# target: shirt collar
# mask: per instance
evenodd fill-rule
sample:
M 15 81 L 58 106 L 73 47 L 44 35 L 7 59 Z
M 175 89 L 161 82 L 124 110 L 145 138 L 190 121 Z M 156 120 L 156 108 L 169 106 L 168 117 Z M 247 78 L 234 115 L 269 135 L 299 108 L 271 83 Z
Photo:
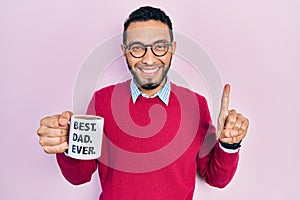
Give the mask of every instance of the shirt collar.
M 133 80 L 132 78 L 130 85 L 131 92 L 131 96 L 134 104 L 135 103 L 137 99 L 141 94 L 143 97 L 150 98 L 155 98 L 156 96 L 160 98 L 160 99 L 164 104 L 168 106 L 169 99 L 170 95 L 171 88 L 169 79 L 167 79 L 167 81 L 163 87 L 155 94 L 150 97 L 147 95 L 142 93 L 137 86 Z

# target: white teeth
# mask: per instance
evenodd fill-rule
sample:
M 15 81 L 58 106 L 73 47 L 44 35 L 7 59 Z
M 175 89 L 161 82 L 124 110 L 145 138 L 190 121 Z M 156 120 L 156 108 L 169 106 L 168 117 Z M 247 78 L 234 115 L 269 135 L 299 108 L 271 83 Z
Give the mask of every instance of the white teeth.
M 143 72 L 149 74 L 155 73 L 155 72 L 159 70 L 159 68 L 156 68 L 152 69 L 142 69 Z

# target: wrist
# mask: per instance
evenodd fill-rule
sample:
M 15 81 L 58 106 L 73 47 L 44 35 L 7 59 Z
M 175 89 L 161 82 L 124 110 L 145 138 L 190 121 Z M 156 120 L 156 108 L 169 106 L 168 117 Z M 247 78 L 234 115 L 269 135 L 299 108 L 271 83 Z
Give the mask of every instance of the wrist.
M 241 146 L 241 142 L 243 141 L 237 142 L 239 143 L 235 143 L 229 144 L 231 143 L 225 143 L 219 140 L 220 145 L 224 148 L 227 149 L 235 150 L 240 148 Z

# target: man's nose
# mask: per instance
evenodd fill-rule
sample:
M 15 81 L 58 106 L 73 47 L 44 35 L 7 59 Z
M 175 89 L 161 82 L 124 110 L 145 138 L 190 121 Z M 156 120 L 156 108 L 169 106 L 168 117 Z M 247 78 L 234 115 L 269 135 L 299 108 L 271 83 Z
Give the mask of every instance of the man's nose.
M 146 54 L 142 57 L 142 61 L 145 65 L 146 64 L 150 65 L 155 64 L 156 60 L 156 57 L 153 53 L 150 47 L 147 47 L 147 49 Z

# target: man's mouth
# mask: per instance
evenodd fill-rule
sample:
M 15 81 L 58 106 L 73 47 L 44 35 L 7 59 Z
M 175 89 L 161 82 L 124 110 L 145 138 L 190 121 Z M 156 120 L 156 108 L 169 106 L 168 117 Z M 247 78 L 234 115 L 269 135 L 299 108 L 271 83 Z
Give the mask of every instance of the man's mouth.
M 140 70 L 144 73 L 149 75 L 154 74 L 159 70 L 159 67 L 155 67 L 157 68 L 141 68 Z

